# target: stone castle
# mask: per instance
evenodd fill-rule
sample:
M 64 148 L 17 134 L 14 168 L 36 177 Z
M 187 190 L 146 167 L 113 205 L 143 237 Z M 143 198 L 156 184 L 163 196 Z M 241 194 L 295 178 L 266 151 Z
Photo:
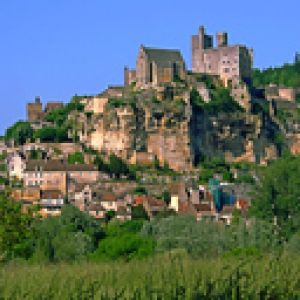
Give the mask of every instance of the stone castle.
M 226 86 L 230 84 L 239 83 L 241 80 L 247 83 L 251 83 L 251 76 L 253 64 L 253 51 L 245 46 L 241 45 L 228 45 L 228 34 L 225 32 L 221 32 L 217 33 L 217 48 L 213 48 L 213 36 L 207 35 L 203 26 L 201 26 L 197 35 L 192 35 L 192 71 L 196 73 L 202 73 L 219 76 Z
M 81 101 L 85 108 L 84 112 L 73 111 L 68 117 L 73 123 L 77 121 L 76 129 L 80 142 L 95 149 L 107 154 L 114 153 L 128 162 L 150 164 L 157 158 L 161 165 L 166 163 L 173 169 L 179 171 L 190 171 L 204 157 L 223 156 L 229 161 L 247 161 L 261 163 L 277 157 L 277 149 L 272 140 L 276 132 L 277 128 L 266 115 L 256 115 L 251 113 L 252 101 L 250 89 L 253 55 L 252 50 L 242 45 L 228 46 L 228 33 L 217 33 L 217 48 L 213 48 L 213 36 L 206 35 L 204 28 L 200 27 L 198 34 L 192 37 L 192 71 L 188 71 L 180 50 L 151 48 L 141 45 L 139 49 L 135 69 L 124 68 L 124 86 L 111 86 L 98 96 L 85 98 Z M 214 89 L 204 79 L 206 76 L 214 86 L 227 87 L 233 97 L 245 111 L 233 114 L 223 113 L 212 115 L 195 109 L 191 103 L 191 91 L 195 89 L 205 102 L 209 103 Z M 42 111 L 41 105 L 38 101 L 28 106 L 28 120 L 34 122 L 41 119 L 46 112 Z
M 36 123 L 43 122 L 46 115 L 52 111 L 58 109 L 63 108 L 64 104 L 61 102 L 48 102 L 45 107 L 45 109 L 43 109 L 43 105 L 41 101 L 40 97 L 36 97 L 34 102 L 30 103 L 27 104 L 27 120 L 32 123 Z

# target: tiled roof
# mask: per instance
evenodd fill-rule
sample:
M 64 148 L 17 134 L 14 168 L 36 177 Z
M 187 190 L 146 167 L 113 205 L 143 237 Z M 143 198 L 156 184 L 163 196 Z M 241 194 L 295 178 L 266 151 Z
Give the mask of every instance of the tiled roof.
M 82 183 L 77 183 L 75 186 L 75 192 L 78 193 L 82 192 L 83 190 L 88 184 Z
M 146 201 L 148 202 L 149 206 L 154 207 L 165 207 L 166 205 L 164 201 L 162 200 L 157 199 L 153 197 L 146 197 L 145 200 Z
M 167 62 L 171 62 L 182 61 L 183 59 L 181 54 L 179 50 L 175 49 L 161 49 L 155 48 L 143 47 L 144 50 L 147 55 L 149 60 L 152 61 L 153 61 L 159 64 L 164 64 Z
M 111 192 L 105 192 L 101 194 L 100 198 L 101 200 L 99 201 L 108 202 L 112 202 L 117 201 L 117 199 L 115 195 Z
M 64 198 L 62 192 L 58 190 L 45 190 L 41 192 L 41 199 L 60 199 Z
M 97 167 L 95 165 L 89 164 L 69 164 L 60 160 L 29 160 L 26 165 L 26 167 L 25 171 L 39 171 L 37 170 L 46 171 L 97 171 Z
M 174 183 L 170 185 L 170 190 L 169 188 L 171 195 L 177 195 L 181 193 L 183 190 L 184 192 L 185 187 L 185 183 L 183 182 L 176 182 L 178 183 Z
M 206 212 L 211 211 L 211 208 L 209 204 L 201 203 L 199 204 L 194 204 L 194 206 L 198 213 L 199 212 Z

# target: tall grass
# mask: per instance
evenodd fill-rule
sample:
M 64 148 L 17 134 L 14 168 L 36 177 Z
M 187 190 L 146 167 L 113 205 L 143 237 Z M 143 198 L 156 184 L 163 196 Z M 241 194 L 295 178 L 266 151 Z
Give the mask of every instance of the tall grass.
M 72 265 L 68 264 L 46 265 L 11 264 L 2 267 L 0 273 L 0 299 L 148 299 L 296 299 L 300 298 L 300 259 L 287 257 L 277 258 L 266 257 L 263 259 L 255 257 L 245 259 L 228 258 L 204 260 L 200 259 L 195 260 L 184 255 L 177 255 L 158 256 L 142 261 L 99 263 L 95 264 L 84 262 Z

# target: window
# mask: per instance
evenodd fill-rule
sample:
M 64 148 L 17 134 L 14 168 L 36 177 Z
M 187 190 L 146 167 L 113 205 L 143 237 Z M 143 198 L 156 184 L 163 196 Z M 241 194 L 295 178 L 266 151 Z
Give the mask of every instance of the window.
M 149 77 L 151 78 L 149 80 L 152 84 L 153 80 L 153 64 L 151 61 L 150 66 L 150 73 Z

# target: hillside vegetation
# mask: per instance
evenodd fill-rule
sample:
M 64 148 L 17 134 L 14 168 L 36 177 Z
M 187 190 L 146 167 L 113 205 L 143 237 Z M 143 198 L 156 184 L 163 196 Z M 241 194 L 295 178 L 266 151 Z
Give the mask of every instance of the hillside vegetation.
M 260 87 L 271 84 L 275 84 L 280 86 L 293 87 L 300 87 L 300 62 L 295 64 L 286 64 L 280 67 L 268 68 L 263 70 L 255 69 L 253 72 L 253 83 L 255 87 Z

